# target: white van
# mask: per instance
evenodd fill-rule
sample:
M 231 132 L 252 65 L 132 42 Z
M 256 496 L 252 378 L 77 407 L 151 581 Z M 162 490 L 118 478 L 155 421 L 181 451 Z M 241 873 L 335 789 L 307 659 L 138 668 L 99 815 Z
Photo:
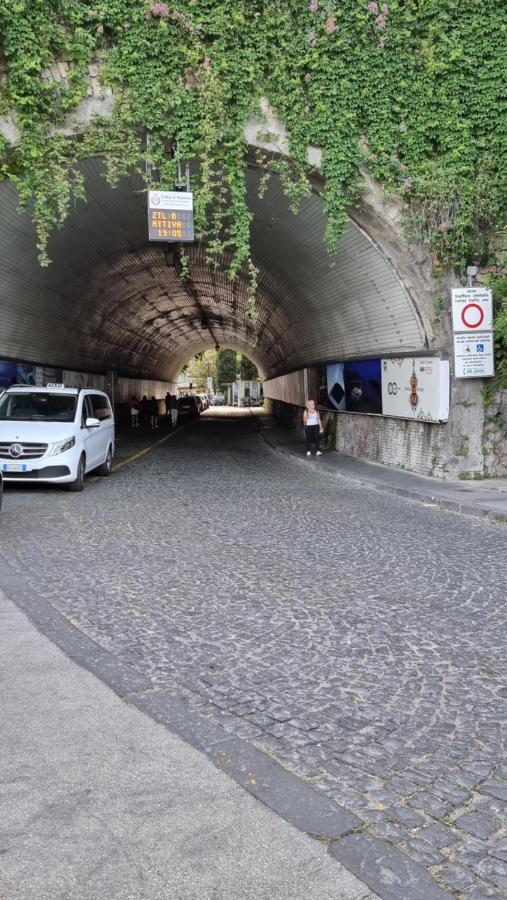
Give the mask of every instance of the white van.
M 40 481 L 66 485 L 69 490 L 79 491 L 83 490 L 85 474 L 93 470 L 104 476 L 111 474 L 114 451 L 114 418 L 109 398 L 104 392 L 90 388 L 66 388 L 62 385 L 49 385 L 45 388 L 15 385 L 0 394 L 0 468 L 5 482 L 24 481 L 31 482 Z

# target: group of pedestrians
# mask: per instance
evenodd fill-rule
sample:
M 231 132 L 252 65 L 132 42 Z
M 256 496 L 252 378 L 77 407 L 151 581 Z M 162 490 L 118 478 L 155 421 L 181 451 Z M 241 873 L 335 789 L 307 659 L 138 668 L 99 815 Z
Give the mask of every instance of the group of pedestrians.
M 130 417 L 132 428 L 140 427 L 141 424 L 154 430 L 159 428 L 159 421 L 161 417 L 159 403 L 155 396 L 148 398 L 145 394 L 140 401 L 134 394 L 129 401 Z M 166 413 L 166 417 L 171 419 L 171 424 L 173 428 L 177 425 L 178 415 L 178 399 L 176 395 L 168 392 L 165 397 Z
M 159 401 L 153 396 L 149 399 L 145 394 L 140 402 L 134 394 L 129 401 L 130 414 L 132 427 L 139 427 L 141 422 L 152 429 L 158 429 L 160 416 Z M 303 416 L 306 439 L 306 452 L 308 457 L 312 455 L 312 447 L 315 447 L 315 456 L 321 456 L 320 441 L 323 430 L 320 414 L 314 401 L 310 399 L 307 403 Z M 172 427 L 177 426 L 178 414 L 178 397 L 168 391 L 165 397 L 166 418 L 170 418 Z

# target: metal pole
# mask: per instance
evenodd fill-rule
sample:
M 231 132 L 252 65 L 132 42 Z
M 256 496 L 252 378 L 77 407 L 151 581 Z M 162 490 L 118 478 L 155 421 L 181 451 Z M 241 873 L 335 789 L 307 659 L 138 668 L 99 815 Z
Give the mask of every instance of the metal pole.
M 467 286 L 470 288 L 474 286 L 474 279 L 477 274 L 478 270 L 478 266 L 468 266 L 466 272 L 467 270 Z

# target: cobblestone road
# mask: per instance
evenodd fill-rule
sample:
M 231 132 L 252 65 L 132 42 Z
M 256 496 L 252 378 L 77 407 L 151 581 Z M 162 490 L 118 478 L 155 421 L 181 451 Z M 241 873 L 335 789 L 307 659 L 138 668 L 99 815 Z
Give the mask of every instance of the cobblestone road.
M 506 529 L 424 506 L 320 474 L 316 459 L 301 464 L 266 447 L 258 431 L 258 420 L 250 416 L 238 419 L 203 418 L 148 455 L 109 478 L 88 484 L 82 496 L 26 487 L 7 491 L 2 514 L 2 549 L 35 590 L 95 640 L 206 715 L 218 720 L 226 732 L 248 739 L 358 815 L 372 832 L 397 846 L 426 867 L 443 887 L 470 900 L 507 896 L 507 766 L 504 753 L 507 716 Z

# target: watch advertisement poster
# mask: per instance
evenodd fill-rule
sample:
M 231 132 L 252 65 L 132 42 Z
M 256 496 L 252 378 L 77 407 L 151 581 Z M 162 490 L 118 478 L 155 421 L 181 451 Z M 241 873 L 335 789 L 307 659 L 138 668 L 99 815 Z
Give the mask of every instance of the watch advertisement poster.
M 388 358 L 382 360 L 382 413 L 387 416 L 433 422 L 447 421 L 449 413 L 449 362 L 437 356 L 426 357 Z

